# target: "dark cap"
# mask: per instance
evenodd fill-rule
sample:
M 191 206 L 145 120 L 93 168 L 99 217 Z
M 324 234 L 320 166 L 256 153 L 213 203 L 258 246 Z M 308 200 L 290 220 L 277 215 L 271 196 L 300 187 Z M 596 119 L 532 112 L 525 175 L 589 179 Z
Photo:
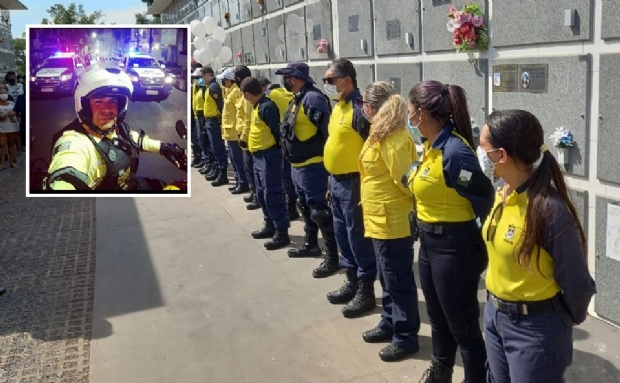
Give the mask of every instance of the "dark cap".
M 202 75 L 211 74 L 211 75 L 215 75 L 214 71 L 211 67 L 207 66 L 205 68 L 204 66 L 201 70 Z
M 290 62 L 287 67 L 276 71 L 275 74 L 283 76 L 296 78 L 304 81 L 308 83 L 314 84 L 316 82 L 309 76 L 309 68 L 307 64 L 300 61 Z

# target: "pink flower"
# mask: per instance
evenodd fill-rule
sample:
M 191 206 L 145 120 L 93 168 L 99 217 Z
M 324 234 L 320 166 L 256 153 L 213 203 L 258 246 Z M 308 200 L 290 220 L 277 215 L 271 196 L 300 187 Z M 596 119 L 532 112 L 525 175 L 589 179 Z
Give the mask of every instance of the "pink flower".
M 456 47 L 457 46 L 461 45 L 463 41 L 462 40 L 460 36 L 459 35 L 455 35 L 454 38 L 453 43 Z
M 462 24 L 471 23 L 472 21 L 472 15 L 464 13 L 461 13 L 459 17 L 459 22 Z
M 477 16 L 473 16 L 473 17 L 471 21 L 474 27 L 478 28 L 482 26 L 483 26 L 484 22 L 485 21 L 481 18 Z
M 451 14 L 455 16 L 458 15 L 459 11 L 452 5 L 450 5 L 449 9 L 448 9 Z

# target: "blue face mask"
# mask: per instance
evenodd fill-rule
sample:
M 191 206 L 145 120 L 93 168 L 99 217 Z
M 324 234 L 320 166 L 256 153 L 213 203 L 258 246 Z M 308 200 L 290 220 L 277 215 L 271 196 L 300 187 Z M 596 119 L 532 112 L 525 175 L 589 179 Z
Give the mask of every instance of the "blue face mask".
M 412 125 L 411 121 L 409 120 L 407 121 L 409 130 L 414 139 L 414 140 L 419 141 L 422 137 L 422 136 L 417 126 Z
M 200 78 L 198 81 L 198 85 L 202 87 L 203 86 L 205 86 L 205 80 L 204 78 Z

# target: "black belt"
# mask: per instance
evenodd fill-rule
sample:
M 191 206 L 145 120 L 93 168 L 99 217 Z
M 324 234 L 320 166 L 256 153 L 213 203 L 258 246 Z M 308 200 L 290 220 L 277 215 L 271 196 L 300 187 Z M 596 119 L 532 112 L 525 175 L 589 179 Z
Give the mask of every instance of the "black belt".
M 450 222 L 428 223 L 418 220 L 417 221 L 417 225 L 418 229 L 427 233 L 436 234 L 441 234 L 451 232 L 464 231 L 471 230 L 477 228 L 477 225 L 475 220 L 463 222 Z
M 333 178 L 339 181 L 351 179 L 360 177 L 360 173 L 359 172 L 355 172 L 353 173 L 340 174 L 338 175 L 332 174 Z
M 552 312 L 556 310 L 556 302 L 558 302 L 557 296 L 552 298 L 540 301 L 522 302 L 505 301 L 488 292 L 487 294 L 489 300 L 496 309 L 501 312 L 514 315 L 516 314 L 521 315 L 534 315 Z

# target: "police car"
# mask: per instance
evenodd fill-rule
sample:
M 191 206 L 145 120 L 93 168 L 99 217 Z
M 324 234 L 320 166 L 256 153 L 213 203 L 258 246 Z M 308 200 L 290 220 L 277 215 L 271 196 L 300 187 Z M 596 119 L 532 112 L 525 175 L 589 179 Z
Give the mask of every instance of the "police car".
M 168 98 L 172 91 L 173 77 L 164 71 L 156 59 L 148 55 L 142 54 L 129 54 L 122 57 L 119 63 L 119 67 L 129 75 L 134 87 L 133 99 L 144 96 L 152 97 L 159 101 L 162 101 Z
M 34 70 L 30 78 L 30 89 L 31 93 L 40 95 L 43 94 L 59 94 L 72 96 L 81 76 L 85 71 L 85 63 L 79 56 L 74 53 L 66 52 L 61 53 L 57 53 L 53 56 L 48 57 L 45 61 Z

